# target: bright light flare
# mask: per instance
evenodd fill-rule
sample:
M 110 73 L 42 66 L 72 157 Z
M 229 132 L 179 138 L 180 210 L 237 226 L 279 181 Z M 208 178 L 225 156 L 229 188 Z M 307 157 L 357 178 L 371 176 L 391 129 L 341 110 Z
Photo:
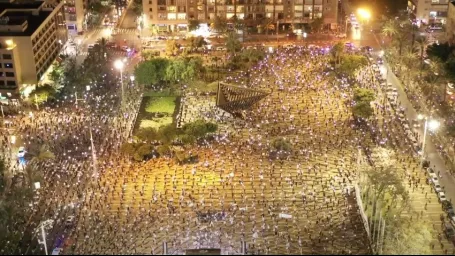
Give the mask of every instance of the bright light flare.
M 121 60 L 119 59 L 114 62 L 114 67 L 118 70 L 122 70 L 124 66 L 124 62 Z
M 436 120 L 430 120 L 428 123 L 428 129 L 432 131 L 434 131 L 438 129 L 440 125 L 440 123 Z

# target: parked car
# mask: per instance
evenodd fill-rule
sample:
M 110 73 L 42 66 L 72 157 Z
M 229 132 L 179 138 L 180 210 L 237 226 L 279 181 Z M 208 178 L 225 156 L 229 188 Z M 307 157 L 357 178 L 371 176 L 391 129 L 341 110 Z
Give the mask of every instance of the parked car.
M 447 201 L 447 199 L 444 192 L 442 192 L 442 191 L 438 193 L 438 201 L 442 203 L 442 202 Z
M 435 182 L 432 184 L 434 189 L 436 193 L 443 192 L 441 185 L 440 186 L 439 182 Z
M 382 58 L 380 57 L 377 58 L 377 63 L 381 65 L 384 63 Z

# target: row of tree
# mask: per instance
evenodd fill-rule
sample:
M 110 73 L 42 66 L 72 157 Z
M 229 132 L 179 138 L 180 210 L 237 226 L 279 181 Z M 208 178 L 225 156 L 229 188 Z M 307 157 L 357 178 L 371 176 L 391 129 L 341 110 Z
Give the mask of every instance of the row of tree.
M 137 161 L 143 161 L 152 157 L 167 156 L 176 156 L 176 152 L 172 149 L 172 145 L 183 145 L 184 147 L 192 145 L 198 141 L 204 139 L 209 134 L 215 133 L 218 127 L 215 123 L 206 122 L 202 120 L 198 120 L 194 122 L 186 124 L 180 129 L 176 129 L 172 124 L 162 127 L 158 130 L 153 128 L 146 128 L 139 130 L 136 136 L 136 143 L 125 143 L 120 150 L 126 155 Z M 180 153 L 179 156 L 183 156 Z
M 375 148 L 371 154 L 373 166 L 363 166 L 361 169 L 365 170 L 365 175 L 361 174 L 361 177 L 366 177 L 366 179 L 361 179 L 360 185 L 362 188 L 362 197 L 369 220 L 369 225 L 375 251 L 387 255 L 402 255 L 431 254 L 430 243 L 432 239 L 432 230 L 428 223 L 423 220 L 419 214 L 412 209 L 409 192 L 398 172 L 401 170 L 396 168 L 398 163 L 394 151 L 384 148 Z M 384 228 L 384 236 L 380 233 Z
M 179 58 L 170 59 L 162 58 L 155 58 L 141 63 L 136 67 L 134 72 L 137 83 L 145 85 L 154 85 L 161 82 L 183 82 L 192 80 L 203 74 L 204 69 L 201 57 L 181 57 Z

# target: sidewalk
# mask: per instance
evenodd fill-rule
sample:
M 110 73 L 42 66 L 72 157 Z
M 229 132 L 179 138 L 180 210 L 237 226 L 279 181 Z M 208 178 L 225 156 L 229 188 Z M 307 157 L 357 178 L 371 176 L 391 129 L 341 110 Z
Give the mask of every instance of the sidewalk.
M 425 158 L 430 161 L 430 166 L 434 168 L 436 173 L 440 172 L 441 177 L 440 179 L 440 183 L 443 187 L 445 191 L 446 196 L 449 201 L 452 201 L 452 198 L 455 198 L 455 178 L 449 173 L 445 164 L 445 160 L 440 156 L 434 142 L 435 136 L 428 132 L 427 133 L 427 139 L 425 149 Z M 418 114 L 423 114 L 428 115 L 429 111 L 417 112 L 411 102 L 408 98 L 403 86 L 401 82 L 391 70 L 390 66 L 386 63 L 384 63 L 388 71 L 387 76 L 385 75 L 387 82 L 393 84 L 397 89 L 399 94 L 398 97 L 401 106 L 405 108 L 406 117 L 410 120 L 416 119 Z M 424 125 L 415 131 L 419 134 L 420 138 L 423 138 L 423 133 Z M 422 110 L 427 108 L 424 106 L 422 106 Z

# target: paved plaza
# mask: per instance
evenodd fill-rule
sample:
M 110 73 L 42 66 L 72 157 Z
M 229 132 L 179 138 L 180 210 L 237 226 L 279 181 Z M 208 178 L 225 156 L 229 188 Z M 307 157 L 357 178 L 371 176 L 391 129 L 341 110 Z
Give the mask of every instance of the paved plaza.
M 170 253 L 182 253 L 189 248 L 221 248 L 224 254 L 240 254 L 242 240 L 247 243 L 249 253 L 284 254 L 359 254 L 370 253 L 365 230 L 356 206 L 352 185 L 355 179 L 353 170 L 355 163 L 352 153 L 357 151 L 355 140 L 361 135 L 350 127 L 350 110 L 343 104 L 342 86 L 331 78 L 316 75 L 326 68 L 328 58 L 315 53 L 305 56 L 306 52 L 297 48 L 271 57 L 258 66 L 251 80 L 251 88 L 272 88 L 272 93 L 249 112 L 243 126 L 223 139 L 206 148 L 202 147 L 191 149 L 199 154 L 199 164 L 181 166 L 168 159 L 151 160 L 145 163 L 134 163 L 123 161 L 117 166 L 106 167 L 95 192 L 87 197 L 86 207 L 81 211 L 77 231 L 73 236 L 77 244 L 76 253 L 131 253 L 162 254 L 162 243 L 167 240 Z M 287 138 L 293 145 L 293 153 L 285 160 L 269 160 L 270 142 L 276 138 Z M 242 84 L 241 78 L 231 77 L 230 82 Z M 282 218 L 288 215 L 292 218 Z
M 372 254 L 353 188 L 359 175 L 359 148 L 363 149 L 361 156 L 363 166 L 368 158 L 374 163 L 382 161 L 367 154 L 381 145 L 391 152 L 390 158 L 411 195 L 411 208 L 405 215 L 421 219 L 433 229 L 433 241 L 428 246 L 435 255 L 453 253 L 453 245 L 444 239 L 438 241 L 438 236 L 442 233 L 440 216 L 443 212 L 435 194 L 425 182 L 425 173 L 419 167 L 419 159 L 411 147 L 395 111 L 386 100 L 374 76 L 376 71 L 370 65 L 358 73 L 358 82 L 361 87 L 375 89 L 377 96 L 370 131 L 356 127 L 348 102 L 351 98 L 353 86 L 345 79 L 337 78 L 329 64 L 330 57 L 325 52 L 295 47 L 271 54 L 252 69 L 247 78 L 244 72 L 227 77 L 225 82 L 271 93 L 248 110 L 243 112 L 244 120 L 237 119 L 215 106 L 215 96 L 186 93 L 182 98 L 179 119 L 183 124 L 200 119 L 219 123 L 217 139 L 208 145 L 191 146 L 185 150 L 199 155 L 199 163 L 180 165 L 172 159 L 164 157 L 143 162 L 132 162 L 119 153 L 119 148 L 129 137 L 139 108 L 141 88 L 127 86 L 128 94 L 123 103 L 101 90 L 93 89 L 93 95 L 84 106 L 61 108 L 57 111 L 49 109 L 33 116 L 23 113 L 12 121 L 20 130 L 21 140 L 33 143 L 49 142 L 50 149 L 55 152 L 56 161 L 47 162 L 44 167 L 47 171 L 42 184 L 47 189 L 38 196 L 39 203 L 32 206 L 33 213 L 31 223 L 48 219 L 63 220 L 69 215 L 76 215 L 75 227 L 61 231 L 58 224 L 48 231 L 50 237 L 65 235 L 65 254 L 163 254 L 163 243 L 167 242 L 169 254 L 183 254 L 186 249 L 205 248 L 220 248 L 223 254 L 241 254 L 242 241 L 246 242 L 248 254 Z M 271 160 L 271 145 L 277 139 L 286 139 L 292 146 L 292 152 L 281 159 Z M 96 163 L 94 167 L 90 143 L 91 129 L 96 152 Z M 31 252 L 38 252 L 40 248 L 32 247 Z

